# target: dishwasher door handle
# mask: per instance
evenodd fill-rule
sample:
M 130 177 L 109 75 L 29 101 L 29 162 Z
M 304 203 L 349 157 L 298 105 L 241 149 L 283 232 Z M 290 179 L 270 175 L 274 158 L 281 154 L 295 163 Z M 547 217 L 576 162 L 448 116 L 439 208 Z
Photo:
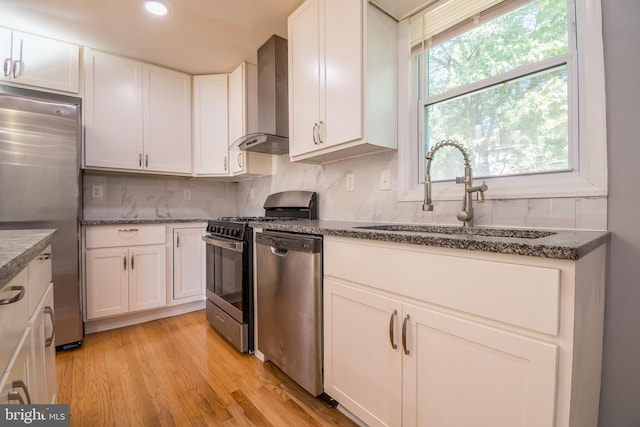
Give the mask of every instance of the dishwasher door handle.
M 277 256 L 281 257 L 285 257 L 288 253 L 289 252 L 287 249 L 283 249 L 272 246 L 270 246 L 270 249 L 271 253 Z

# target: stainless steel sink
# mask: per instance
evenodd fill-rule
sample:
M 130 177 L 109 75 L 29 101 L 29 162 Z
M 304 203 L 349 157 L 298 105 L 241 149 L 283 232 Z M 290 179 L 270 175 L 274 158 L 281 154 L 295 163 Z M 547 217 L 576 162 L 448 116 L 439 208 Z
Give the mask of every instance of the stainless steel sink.
M 532 239 L 536 239 L 550 236 L 556 234 L 555 232 L 537 230 L 515 229 L 491 228 L 469 227 L 442 226 L 432 225 L 403 224 L 385 224 L 381 225 L 363 226 L 353 228 L 368 230 L 391 231 L 396 231 L 420 233 L 445 234 L 452 235 L 466 235 L 487 236 L 507 238 Z

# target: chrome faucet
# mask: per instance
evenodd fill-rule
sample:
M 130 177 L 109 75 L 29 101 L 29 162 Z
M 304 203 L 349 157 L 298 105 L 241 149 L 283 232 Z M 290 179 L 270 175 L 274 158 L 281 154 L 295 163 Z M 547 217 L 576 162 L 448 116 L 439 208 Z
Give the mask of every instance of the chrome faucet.
M 455 147 L 461 152 L 464 158 L 464 164 L 465 168 L 463 177 L 456 177 L 456 184 L 465 184 L 464 195 L 462 205 L 462 210 L 458 212 L 457 219 L 463 222 L 463 226 L 473 226 L 473 217 L 472 194 L 477 192 L 477 201 L 480 203 L 484 202 L 484 192 L 489 188 L 484 182 L 481 186 L 472 187 L 472 174 L 468 152 L 464 146 L 458 142 L 453 140 L 443 140 L 435 145 L 425 156 L 427 160 L 425 179 L 425 185 L 423 211 L 433 211 L 431 191 L 431 183 L 430 172 L 431 162 L 436 151 L 446 146 Z

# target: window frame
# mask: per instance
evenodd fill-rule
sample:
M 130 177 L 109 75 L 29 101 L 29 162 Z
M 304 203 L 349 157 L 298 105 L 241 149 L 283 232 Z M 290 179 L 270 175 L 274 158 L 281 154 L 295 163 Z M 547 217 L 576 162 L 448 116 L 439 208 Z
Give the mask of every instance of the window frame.
M 570 139 L 577 141 L 570 163 L 573 170 L 521 175 L 485 178 L 489 189 L 485 194 L 486 199 L 504 199 L 607 196 L 606 115 L 602 29 L 601 0 L 574 0 L 569 6 L 568 13 L 572 13 L 574 5 L 575 24 L 569 26 L 569 31 L 575 32 L 576 54 L 567 63 L 568 73 L 574 73 L 577 77 L 569 88 L 569 96 L 576 107 L 570 113 Z M 423 201 L 424 189 L 421 162 L 416 160 L 416 155 L 424 157 L 424 141 L 420 139 L 421 102 L 413 102 L 411 94 L 416 88 L 412 77 L 412 61 L 409 39 L 409 18 L 398 22 L 398 68 L 399 72 L 398 93 L 398 200 L 403 201 Z M 432 183 L 433 200 L 459 200 L 463 190 L 452 181 Z M 460 171 L 464 170 L 461 162 Z

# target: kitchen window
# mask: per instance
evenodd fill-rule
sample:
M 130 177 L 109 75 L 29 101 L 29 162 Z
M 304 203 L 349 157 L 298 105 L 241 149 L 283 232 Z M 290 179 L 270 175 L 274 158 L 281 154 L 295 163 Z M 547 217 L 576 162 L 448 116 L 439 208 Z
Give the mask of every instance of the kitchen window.
M 576 0 L 440 0 L 431 2 L 426 8 L 400 24 L 401 43 L 406 41 L 408 59 L 406 69 L 408 91 L 405 115 L 400 102 L 400 199 L 420 201 L 425 165 L 425 153 L 441 140 L 454 139 L 465 145 L 470 153 L 475 178 L 487 179 L 489 198 L 585 196 L 606 194 L 606 154 L 604 112 L 604 86 L 600 8 L 600 1 Z M 462 158 L 457 150 L 443 149 L 435 155 L 431 168 L 431 178 L 434 183 L 434 199 L 453 200 L 461 197 L 453 179 L 463 173 Z M 410 118 L 409 130 L 402 130 L 402 116 Z

